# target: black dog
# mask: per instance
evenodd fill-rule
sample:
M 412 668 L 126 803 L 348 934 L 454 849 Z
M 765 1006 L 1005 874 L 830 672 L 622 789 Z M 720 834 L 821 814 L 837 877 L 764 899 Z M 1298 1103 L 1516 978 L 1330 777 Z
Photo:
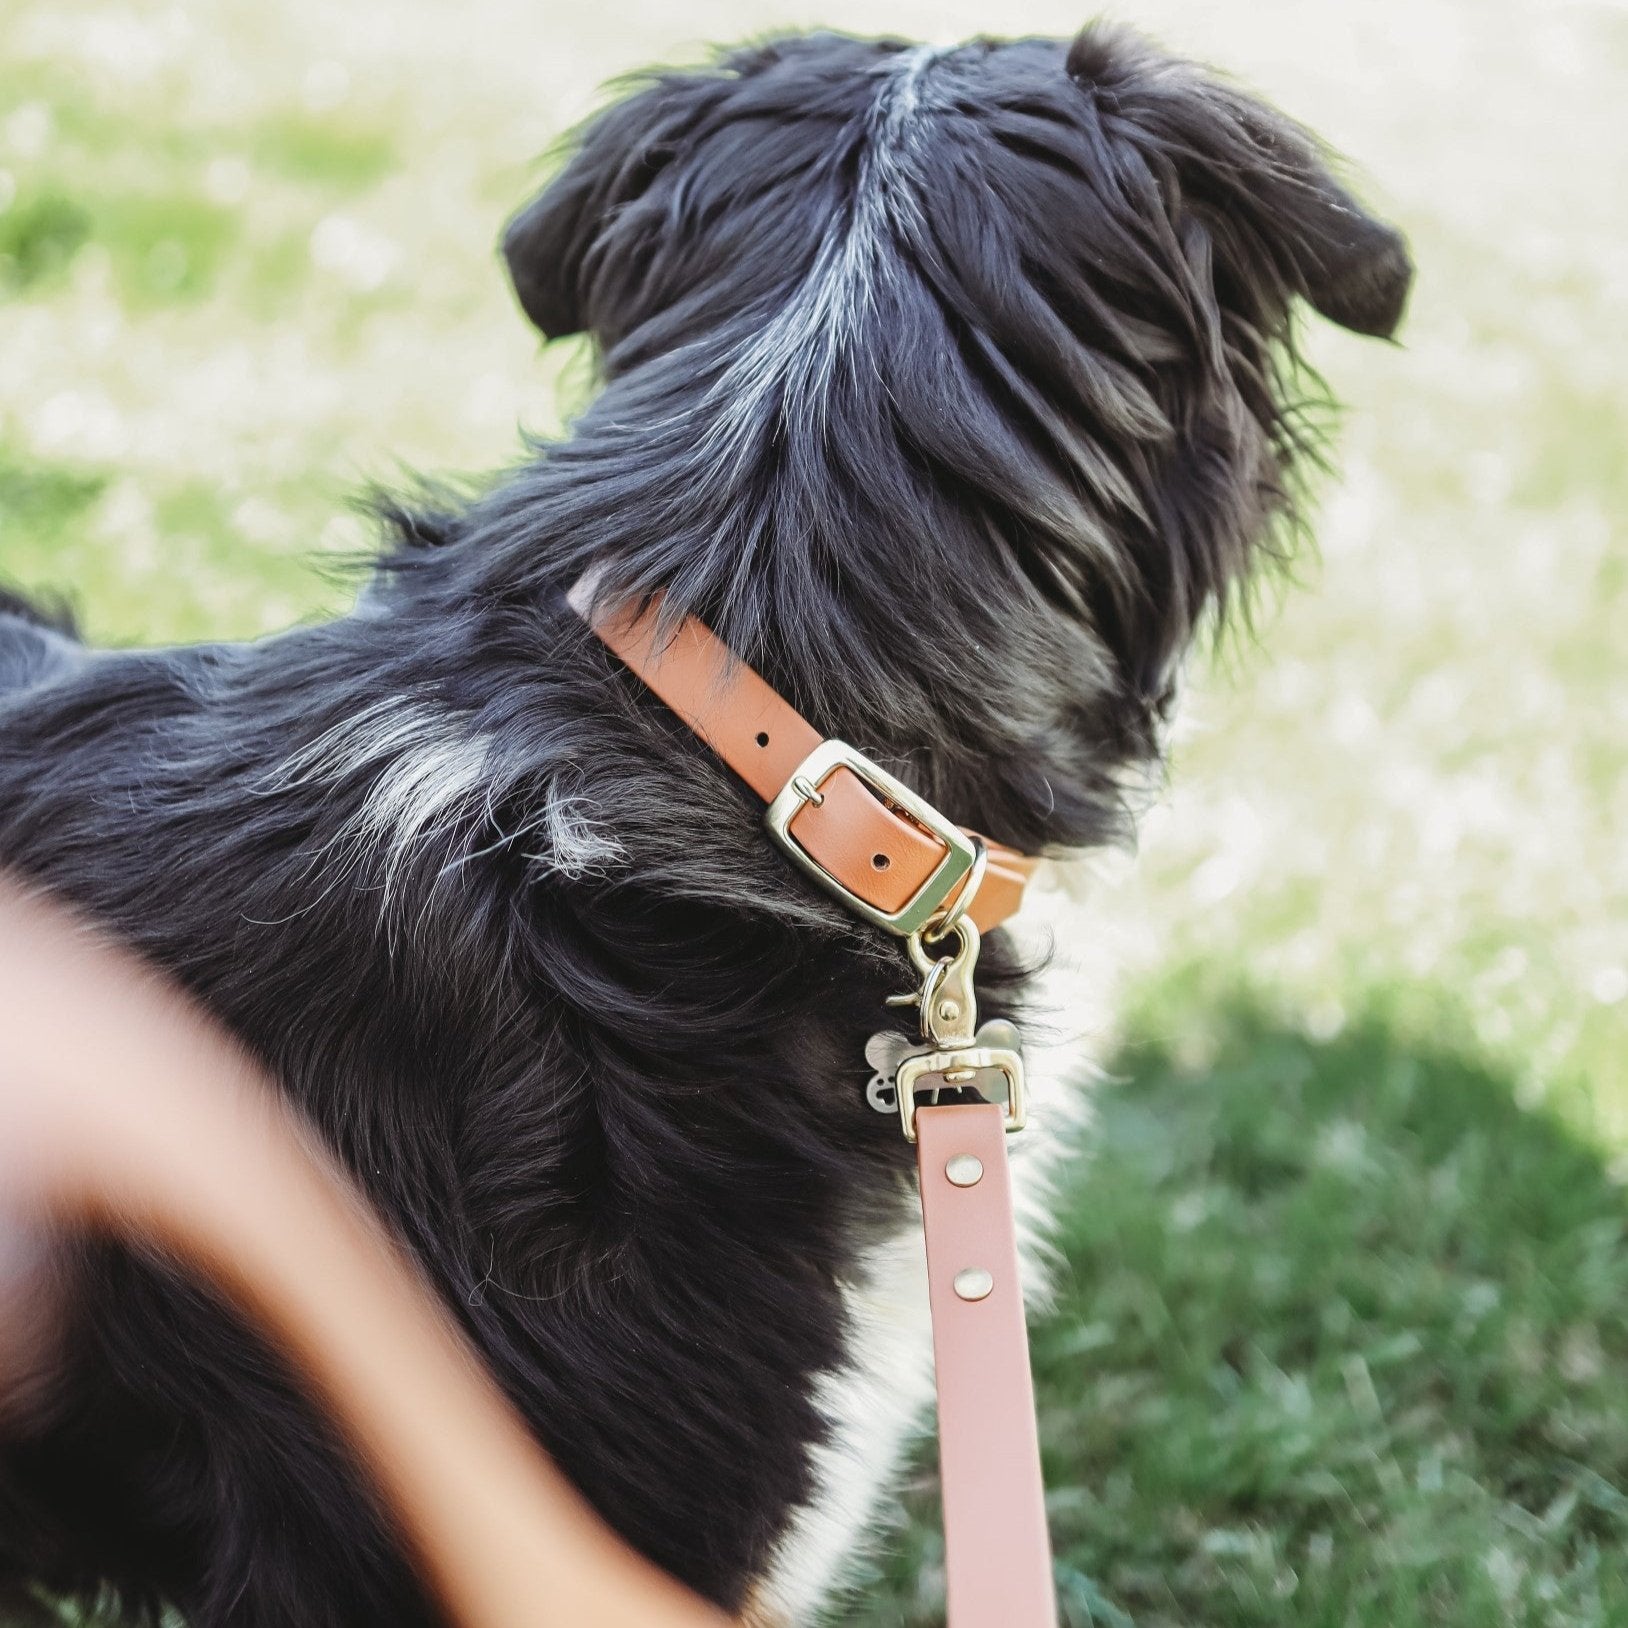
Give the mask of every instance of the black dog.
M 1247 96 L 1122 34 L 1095 27 L 1077 38 L 930 48 L 815 34 L 737 52 L 712 70 L 659 76 L 589 125 L 567 169 L 513 225 L 504 245 L 523 306 L 545 335 L 593 334 L 607 383 L 573 431 L 468 505 L 399 504 L 394 544 L 356 615 L 247 646 L 93 653 L 15 603 L 0 622 L 0 860 L 81 905 L 179 978 L 263 1058 L 409 1240 L 541 1438 L 602 1511 L 645 1552 L 722 1605 L 801 1620 L 861 1533 L 908 1423 L 861 1399 L 924 1384 L 924 1353 L 865 1325 L 863 1303 L 912 1278 L 910 1150 L 864 1100 L 864 1047 L 903 977 L 898 947 L 811 885 L 763 837 L 760 805 L 587 631 L 562 596 L 591 567 L 608 597 L 652 592 L 705 620 L 822 730 L 868 750 L 954 818 L 1031 851 L 1091 848 L 1123 834 L 1130 786 L 1154 764 L 1182 652 L 1283 527 L 1304 432 L 1289 344 L 1296 298 L 1352 330 L 1389 336 L 1411 280 L 1404 241 L 1341 188 L 1309 136 Z M 154 1262 L 92 1242 L 73 1249 L 74 1326 L 51 1397 L 0 1459 L 0 1578 L 85 1597 L 109 1589 L 132 1618 L 167 1601 L 197 1628 L 410 1624 L 433 1616 L 354 1473 L 271 1356 L 201 1293 Z M 984 952 L 994 1011 L 1020 999 L 1021 958 L 1003 933 Z

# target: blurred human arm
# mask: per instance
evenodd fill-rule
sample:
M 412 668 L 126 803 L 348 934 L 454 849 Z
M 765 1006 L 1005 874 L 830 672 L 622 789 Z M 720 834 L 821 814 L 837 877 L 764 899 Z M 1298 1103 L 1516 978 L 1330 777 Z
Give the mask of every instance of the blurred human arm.
M 717 1628 L 726 1619 L 620 1542 L 540 1451 L 415 1268 L 330 1157 L 241 1049 L 201 1012 L 137 961 L 65 912 L 0 877 L 0 1369 L 12 1368 L 11 1404 L 48 1379 L 53 1310 L 47 1234 L 54 1227 L 90 1225 L 165 1251 L 201 1274 L 287 1355 L 343 1431 L 395 1514 L 425 1581 L 461 1628 L 515 1628 L 546 1623 L 581 1628 Z

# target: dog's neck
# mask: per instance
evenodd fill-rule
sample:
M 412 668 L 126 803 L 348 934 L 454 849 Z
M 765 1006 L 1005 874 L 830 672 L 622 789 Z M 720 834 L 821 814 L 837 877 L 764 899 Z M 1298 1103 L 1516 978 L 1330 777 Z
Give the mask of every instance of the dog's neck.
M 952 490 L 932 488 L 910 469 L 896 437 L 868 423 L 854 430 L 857 462 L 875 466 L 874 479 L 801 434 L 777 457 L 719 463 L 720 407 L 705 385 L 679 389 L 665 366 L 658 386 L 638 368 L 613 380 L 565 441 L 549 447 L 457 519 L 455 547 L 436 551 L 440 589 L 472 607 L 549 602 L 590 569 L 631 598 L 660 591 L 675 614 L 697 614 L 821 730 L 861 745 L 954 817 L 1027 849 L 1093 846 L 1123 834 L 1126 781 L 1157 756 L 1149 708 L 1106 659 L 1102 642 L 1036 590 L 996 532 L 996 520 Z

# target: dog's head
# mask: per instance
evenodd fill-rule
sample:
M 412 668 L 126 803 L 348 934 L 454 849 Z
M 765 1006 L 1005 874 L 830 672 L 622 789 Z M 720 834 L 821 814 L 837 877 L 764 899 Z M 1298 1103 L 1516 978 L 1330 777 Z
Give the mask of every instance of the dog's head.
M 1093 26 L 1074 40 L 977 41 L 951 50 L 822 34 L 781 40 L 727 56 L 713 69 L 654 77 L 589 125 L 559 176 L 509 227 L 504 249 L 524 311 L 548 337 L 587 330 L 599 343 L 614 405 L 583 420 L 589 431 L 636 424 L 660 494 L 662 538 L 598 537 L 596 560 L 629 585 L 675 590 L 771 661 L 840 667 L 853 681 L 829 707 L 839 718 L 866 707 L 872 736 L 948 761 L 968 731 L 1012 765 L 1013 805 L 989 810 L 1004 836 L 1070 842 L 1102 835 L 1119 771 L 1152 755 L 1180 656 L 1204 613 L 1226 599 L 1288 503 L 1289 468 L 1306 440 L 1287 365 L 1297 301 L 1360 333 L 1389 337 L 1401 317 L 1412 273 L 1404 238 L 1357 203 L 1309 133 L 1239 90 L 1116 30 Z M 820 640 L 846 639 L 840 663 Z M 927 654 L 896 654 L 911 635 Z

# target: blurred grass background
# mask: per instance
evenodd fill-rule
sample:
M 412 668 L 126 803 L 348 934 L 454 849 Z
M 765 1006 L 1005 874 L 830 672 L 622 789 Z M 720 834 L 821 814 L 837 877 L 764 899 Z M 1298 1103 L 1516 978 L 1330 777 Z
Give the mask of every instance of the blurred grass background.
M 1317 523 L 1321 550 L 1248 647 L 1233 645 L 1196 670 L 1170 792 L 1147 825 L 1140 859 L 1081 919 L 1126 969 L 1116 1071 L 1067 1215 L 1061 1294 L 1037 1341 L 1059 1567 L 1070 1624 L 1628 1624 L 1628 680 L 1628 186 L 1628 10 L 1609 0 L 1146 1 L 1117 14 L 1253 83 L 1357 159 L 1369 193 L 1413 234 L 1421 279 L 1401 349 L 1315 330 L 1310 350 L 1350 409 Z M 595 105 L 607 77 L 770 27 L 813 23 L 947 39 L 981 31 L 1070 33 L 1087 14 L 1049 0 L 606 1 L 594 6 L 508 0 L 152 4 L 0 0 L 0 576 L 75 599 L 94 638 L 128 643 L 256 634 L 343 607 L 339 562 L 367 544 L 347 494 L 398 469 L 489 470 L 515 455 L 517 423 L 551 428 L 588 387 L 586 358 L 567 344 L 541 355 L 503 287 L 493 244 L 551 140 Z M 940 1620 L 937 1540 L 925 1485 L 907 1499 L 891 1562 L 842 1618 L 876 1625 Z

